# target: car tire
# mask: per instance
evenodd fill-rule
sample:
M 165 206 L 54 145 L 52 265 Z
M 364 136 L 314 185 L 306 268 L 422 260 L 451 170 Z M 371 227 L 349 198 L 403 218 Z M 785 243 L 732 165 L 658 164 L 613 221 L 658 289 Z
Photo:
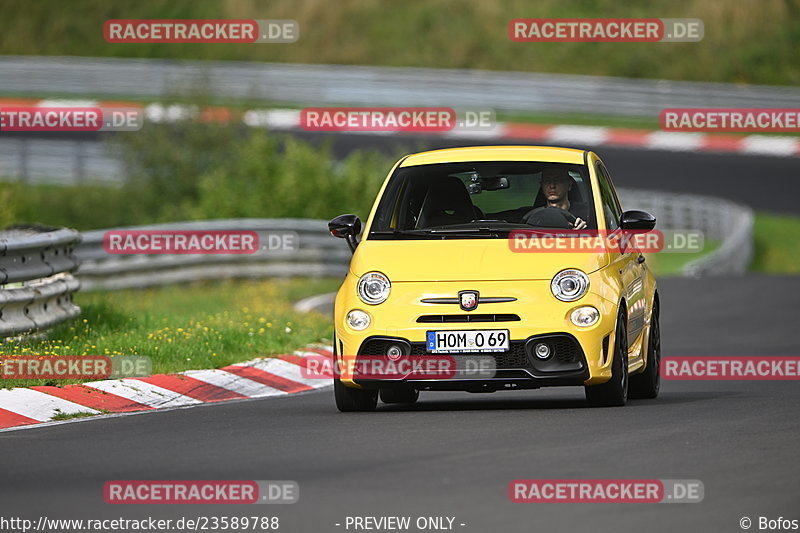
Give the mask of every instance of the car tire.
M 627 355 L 628 348 L 625 318 L 621 313 L 617 321 L 612 364 L 612 377 L 605 383 L 599 385 L 585 386 L 585 396 L 589 404 L 594 407 L 602 407 L 625 406 L 628 395 L 628 384 L 629 378 L 628 374 Z
M 380 389 L 380 399 L 383 403 L 392 404 L 413 404 L 419 399 L 419 390 L 409 387 L 393 387 Z
M 650 329 L 648 337 L 647 358 L 645 371 L 630 378 L 630 397 L 640 399 L 652 399 L 657 397 L 660 389 L 660 378 L 661 356 L 659 316 L 659 309 L 657 305 L 653 308 L 651 318 Z
M 334 392 L 336 405 L 339 411 L 344 412 L 374 411 L 377 405 L 378 395 L 378 390 L 359 389 L 347 387 L 338 379 L 334 379 Z

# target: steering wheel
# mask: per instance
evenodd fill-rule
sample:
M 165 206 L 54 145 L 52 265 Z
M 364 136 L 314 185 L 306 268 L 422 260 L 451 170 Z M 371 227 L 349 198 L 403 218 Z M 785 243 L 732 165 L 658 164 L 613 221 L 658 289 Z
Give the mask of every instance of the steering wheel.
M 555 207 L 544 206 L 530 210 L 522 218 L 523 222 L 532 226 L 557 229 L 572 229 L 577 217 L 567 210 Z

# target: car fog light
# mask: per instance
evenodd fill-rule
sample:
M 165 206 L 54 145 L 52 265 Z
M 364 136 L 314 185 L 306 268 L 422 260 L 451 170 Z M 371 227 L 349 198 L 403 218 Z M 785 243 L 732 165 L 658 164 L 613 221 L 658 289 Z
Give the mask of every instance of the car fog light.
M 598 310 L 591 306 L 586 306 L 575 309 L 570 315 L 570 319 L 573 324 L 580 327 L 588 327 L 597 323 L 600 317 Z
M 536 357 L 542 360 L 548 359 L 552 355 L 551 349 L 549 345 L 545 343 L 539 343 L 535 345 L 534 350 Z
M 392 360 L 396 360 L 400 358 L 403 354 L 403 350 L 398 345 L 392 345 L 388 348 L 387 353 L 388 357 Z
M 346 318 L 347 324 L 353 329 L 359 331 L 366 329 L 370 325 L 371 321 L 370 315 L 364 311 L 358 310 L 351 310 L 348 314 Z

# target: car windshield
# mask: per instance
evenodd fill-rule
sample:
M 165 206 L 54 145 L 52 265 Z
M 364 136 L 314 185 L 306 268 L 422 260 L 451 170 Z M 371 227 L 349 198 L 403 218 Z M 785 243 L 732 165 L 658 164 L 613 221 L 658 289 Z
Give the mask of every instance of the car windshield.
M 412 166 L 398 168 L 392 176 L 381 199 L 371 227 L 369 238 L 387 239 L 398 238 L 505 238 L 509 232 L 520 229 L 571 230 L 576 218 L 586 221 L 588 230 L 597 228 L 586 165 L 544 162 L 499 161 L 477 162 L 473 161 Z

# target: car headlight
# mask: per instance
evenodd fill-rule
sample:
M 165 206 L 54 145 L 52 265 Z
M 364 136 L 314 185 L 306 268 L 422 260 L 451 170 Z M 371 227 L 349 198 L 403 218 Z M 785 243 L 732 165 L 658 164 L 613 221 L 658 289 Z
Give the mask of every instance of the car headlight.
M 347 314 L 346 319 L 348 326 L 355 330 L 360 331 L 364 330 L 369 326 L 371 322 L 371 318 L 369 314 L 364 311 L 360 310 L 352 310 Z
M 588 289 L 589 285 L 589 277 L 583 272 L 576 269 L 566 269 L 556 274 L 551 283 L 551 290 L 554 296 L 561 301 L 568 302 L 574 301 L 582 297 Z
M 573 324 L 580 327 L 588 327 L 594 325 L 599 320 L 600 316 L 599 312 L 595 307 L 589 306 L 576 308 L 570 315 L 570 319 Z
M 383 274 L 379 272 L 369 272 L 360 277 L 358 284 L 358 295 L 363 302 L 372 305 L 380 304 L 385 301 L 388 297 L 390 293 L 391 284 L 388 278 Z

